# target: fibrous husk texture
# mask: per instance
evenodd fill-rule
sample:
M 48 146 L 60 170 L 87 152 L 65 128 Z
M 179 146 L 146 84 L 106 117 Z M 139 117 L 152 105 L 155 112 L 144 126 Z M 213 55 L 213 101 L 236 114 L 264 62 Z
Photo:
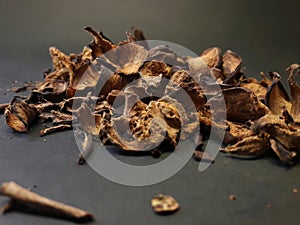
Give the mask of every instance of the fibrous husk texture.
M 52 122 L 53 126 L 41 131 L 41 136 L 60 130 L 69 129 L 76 125 L 85 132 L 101 139 L 104 144 L 112 144 L 127 152 L 141 152 L 157 150 L 161 152 L 174 150 L 179 140 L 194 139 L 197 151 L 209 135 L 212 127 L 225 130 L 222 151 L 238 155 L 260 155 L 272 150 L 282 161 L 289 162 L 299 153 L 300 134 L 300 87 L 296 81 L 300 70 L 300 65 L 294 63 L 287 69 L 291 98 L 282 84 L 280 74 L 271 71 L 268 77 L 263 74 L 260 80 L 246 76 L 242 67 L 242 57 L 229 49 L 222 54 L 221 49 L 217 47 L 206 49 L 197 57 L 180 56 L 167 46 L 161 45 L 150 48 L 141 29 L 133 27 L 131 33 L 127 31 L 127 39 L 117 44 L 112 43 L 104 34 L 88 27 L 84 29 L 92 35 L 93 40 L 81 53 L 68 55 L 53 47 L 49 48 L 53 66 L 44 76 L 44 80 L 33 87 L 28 97 L 15 97 L 10 104 L 2 104 L 1 111 L 4 111 L 7 124 L 16 132 L 27 132 L 35 122 Z M 227 108 L 221 107 L 224 101 Z M 212 104 L 219 107 L 210 108 Z M 221 115 L 228 115 L 224 119 Z

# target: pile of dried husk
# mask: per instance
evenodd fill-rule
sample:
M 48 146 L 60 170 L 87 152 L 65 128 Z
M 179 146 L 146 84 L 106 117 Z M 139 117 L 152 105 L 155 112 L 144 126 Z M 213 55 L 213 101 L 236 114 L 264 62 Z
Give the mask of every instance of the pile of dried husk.
M 300 65 L 292 64 L 288 69 L 288 81 L 291 93 L 291 101 L 281 82 L 280 74 L 270 71 L 268 79 L 263 73 L 261 80 L 246 76 L 242 69 L 242 58 L 234 52 L 229 50 L 222 55 L 220 49 L 216 47 L 207 49 L 196 59 L 180 56 L 166 46 L 158 46 L 150 49 L 145 42 L 137 42 L 145 40 L 142 31 L 136 28 L 132 28 L 132 33 L 127 32 L 127 40 L 123 41 L 116 45 L 101 33 L 96 32 L 91 27 L 85 28 L 94 38 L 93 42 L 83 49 L 82 53 L 66 55 L 54 47 L 50 47 L 50 54 L 52 58 L 53 68 L 44 74 L 44 81 L 35 84 L 28 97 L 17 96 L 8 104 L 2 104 L 0 108 L 4 112 L 7 125 L 17 132 L 27 132 L 30 126 L 38 122 L 44 123 L 50 121 L 54 125 L 41 131 L 41 136 L 60 130 L 71 129 L 76 123 L 87 134 L 100 137 L 103 144 L 111 144 L 120 147 L 121 152 L 145 153 L 145 147 L 151 153 L 157 156 L 162 152 L 174 150 L 180 137 L 184 139 L 194 139 L 196 149 L 200 152 L 204 140 L 209 137 L 212 126 L 225 131 L 222 151 L 238 155 L 256 156 L 273 151 L 283 162 L 290 162 L 298 153 L 300 149 L 300 87 L 294 79 L 299 75 Z M 110 68 L 111 73 L 98 94 L 94 95 L 86 90 L 96 87 L 102 73 L 93 69 L 98 57 L 106 57 L 106 67 Z M 173 100 L 180 89 L 184 89 L 192 101 L 196 112 L 190 113 L 184 99 L 180 102 Z M 216 110 L 210 110 L 210 104 L 218 104 L 223 96 L 225 101 L 227 116 L 226 120 L 212 120 L 223 113 L 224 109 Z M 120 104 L 125 104 L 123 111 L 116 117 L 112 117 L 116 110 L 114 101 L 117 97 L 123 99 Z M 138 98 L 141 93 L 148 94 L 153 92 L 153 97 L 142 99 Z M 129 124 L 129 129 L 122 130 L 116 129 L 116 125 L 121 128 L 123 124 Z M 216 86 L 220 87 L 222 95 L 216 91 Z M 200 125 L 200 133 L 194 133 Z M 88 95 L 77 95 L 79 91 Z M 109 57 L 106 53 L 113 52 Z M 118 52 L 121 45 L 123 50 Z M 119 59 L 115 60 L 117 54 Z M 203 154 L 194 154 L 198 156 Z

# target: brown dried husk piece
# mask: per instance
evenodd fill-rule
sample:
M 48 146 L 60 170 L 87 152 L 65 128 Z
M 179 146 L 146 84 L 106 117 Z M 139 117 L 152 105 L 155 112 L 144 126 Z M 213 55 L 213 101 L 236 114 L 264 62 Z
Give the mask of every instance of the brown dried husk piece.
M 8 126 L 12 128 L 14 131 L 19 132 L 27 132 L 29 127 L 30 123 L 36 119 L 39 113 L 35 106 L 31 104 L 28 104 L 25 100 L 20 97 L 14 97 L 14 98 L 8 107 L 5 108 L 5 114 L 4 112 L 6 122 Z
M 218 104 L 222 104 L 221 99 L 223 94 L 226 106 L 227 120 L 234 122 L 246 122 L 249 120 L 256 120 L 268 113 L 269 109 L 262 103 L 258 99 L 251 90 L 245 88 L 237 87 L 229 88 L 222 91 L 222 94 L 216 96 L 212 98 L 207 102 L 210 104 L 214 104 L 217 108 Z M 215 110 L 212 114 L 217 117 L 224 112 L 219 110 Z M 218 107 L 221 108 L 223 107 Z
M 265 103 L 271 111 L 272 113 L 277 115 L 281 115 L 283 109 L 287 109 L 289 112 L 291 109 L 291 104 L 289 101 L 289 97 L 282 84 L 280 81 L 281 79 L 280 75 L 278 73 L 272 72 L 274 73 L 270 73 L 273 79 L 273 81 L 268 90 L 265 97 Z
M 289 85 L 291 92 L 292 100 L 292 104 L 291 108 L 290 113 L 293 118 L 295 122 L 300 123 L 300 87 L 298 83 L 296 81 L 295 76 L 300 76 L 300 65 L 298 64 L 292 64 L 288 69 L 287 67 L 287 71 L 289 71 L 289 75 L 288 79 Z
M 134 26 L 131 31 L 126 33 L 127 39 L 116 45 L 101 33 L 87 26 L 86 30 L 93 36 L 93 42 L 79 54 L 66 54 L 53 47 L 49 49 L 53 65 L 52 69 L 45 73 L 44 81 L 34 85 L 28 98 L 15 98 L 11 104 L 0 105 L 0 112 L 5 110 L 6 123 L 17 132 L 26 132 L 30 123 L 37 117 L 44 122 L 51 121 L 55 126 L 40 131 L 42 135 L 65 129 L 71 129 L 74 122 L 88 135 L 99 136 L 104 144 L 113 144 L 125 151 L 142 153 L 145 149 L 153 155 L 159 155 L 165 151 L 172 151 L 176 146 L 179 139 L 184 140 L 189 138 L 195 140 L 197 150 L 202 148 L 204 140 L 209 136 L 218 137 L 218 130 L 226 131 L 223 143 L 225 147 L 223 151 L 239 155 L 259 155 L 272 149 L 282 161 L 289 162 L 298 154 L 300 114 L 300 87 L 296 81 L 300 68 L 299 64 L 292 64 L 288 69 L 292 100 L 290 101 L 288 95 L 280 81 L 280 76 L 274 72 L 270 73 L 272 81 L 262 74 L 262 80 L 247 77 L 242 70 L 242 58 L 235 52 L 228 50 L 221 57 L 221 49 L 217 47 L 207 49 L 197 58 L 179 56 L 167 46 L 162 45 L 149 49 L 147 42 L 138 42 L 145 40 L 144 33 Z M 212 103 L 215 109 L 222 105 L 222 95 L 225 100 L 227 117 L 226 126 L 220 115 L 225 115 L 223 111 L 209 109 Z M 98 96 L 85 95 L 89 91 L 97 88 L 99 83 L 104 84 Z M 195 133 L 200 123 L 200 133 Z M 74 97 L 76 92 L 77 96 L 81 94 L 86 97 Z M 214 126 L 216 133 L 210 133 Z M 125 104 L 122 112 L 118 111 Z M 143 99 L 138 96 L 149 96 Z M 182 96 L 182 90 L 187 94 Z
M 221 49 L 217 47 L 212 47 L 214 48 L 209 48 L 203 51 L 201 55 L 200 56 L 201 59 L 205 62 L 208 67 L 213 68 L 217 68 L 221 66 L 222 62 L 221 53 Z
M 152 101 L 147 105 L 141 102 L 135 105 L 129 114 L 131 118 L 127 118 L 123 116 L 112 120 L 112 126 L 107 130 L 110 141 L 118 146 L 122 149 L 128 151 L 140 151 L 145 149 L 152 150 L 157 147 L 160 151 L 171 151 L 176 147 L 180 133 L 181 121 L 177 109 L 171 104 L 162 100 L 158 101 Z M 116 127 L 125 127 L 123 126 L 116 126 L 125 123 L 129 124 L 131 131 L 136 140 L 126 140 L 124 137 Z M 142 141 L 146 139 L 146 143 Z
M 179 99 L 180 97 L 180 100 L 186 109 L 191 108 L 189 107 L 194 107 L 198 110 L 199 110 L 204 107 L 204 106 L 206 102 L 206 98 L 198 83 L 185 71 L 181 70 L 175 72 L 172 76 L 168 85 L 167 85 L 165 93 L 175 99 Z M 189 95 L 182 95 L 181 93 L 181 89 L 184 89 L 187 93 Z M 194 102 L 194 106 L 190 106 L 190 99 Z M 183 99 L 183 97 L 188 97 L 189 99 Z M 192 108 L 191 110 L 187 110 L 189 111 L 193 111 Z M 177 94 L 179 95 L 177 98 Z
M 300 126 L 293 124 L 287 124 L 287 120 L 283 117 L 270 113 L 255 122 L 252 127 L 253 132 L 259 135 L 264 137 L 269 142 L 272 149 L 281 160 L 287 163 L 290 163 L 292 159 L 296 156 L 299 151 L 300 135 Z
M 250 90 L 254 93 L 255 96 L 257 96 L 258 100 L 263 101 L 264 101 L 267 91 L 267 87 L 269 87 L 264 85 L 263 86 L 262 81 L 258 81 L 257 79 L 253 78 L 249 78 L 240 83 L 240 87 L 246 88 Z
M 237 156 L 258 156 L 263 154 L 267 152 L 270 147 L 268 143 L 264 138 L 257 136 L 249 136 L 240 141 L 235 144 L 221 149 L 221 151 L 233 154 Z
M 234 52 L 230 50 L 228 50 L 223 54 L 222 59 L 223 63 L 222 68 L 223 68 L 223 72 L 226 77 L 230 75 L 235 71 L 236 71 L 239 66 L 240 68 L 241 62 L 242 64 L 242 59 L 239 55 Z
M 242 140 L 247 137 L 252 136 L 254 135 L 253 131 L 250 128 L 250 127 L 245 124 L 239 124 L 228 121 L 226 121 L 226 123 L 228 127 L 226 130 L 225 136 L 224 137 L 223 144 L 227 145 L 229 144 L 233 144 L 237 142 Z

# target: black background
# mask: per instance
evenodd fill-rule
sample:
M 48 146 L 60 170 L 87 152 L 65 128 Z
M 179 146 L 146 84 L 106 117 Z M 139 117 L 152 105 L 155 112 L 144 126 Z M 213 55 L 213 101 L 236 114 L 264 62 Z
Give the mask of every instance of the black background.
M 76 164 L 78 150 L 71 131 L 47 136 L 45 142 L 38 135 L 39 127 L 32 128 L 28 134 L 17 134 L 8 129 L 1 115 L 0 120 L 0 182 L 13 180 L 27 187 L 38 186 L 33 190 L 55 199 L 92 211 L 98 220 L 90 224 L 158 224 L 289 224 L 298 224 L 300 217 L 300 193 L 293 193 L 293 188 L 300 188 L 300 166 L 284 167 L 274 157 L 248 161 L 230 158 L 222 154 L 218 155 L 214 164 L 202 173 L 198 172 L 198 163 L 192 160 L 179 172 L 171 178 L 159 184 L 145 187 L 128 187 L 113 183 L 100 176 L 87 165 L 81 167 Z M 299 62 L 300 48 L 299 10 L 300 2 L 295 0 L 277 1 L 216 0 L 204 1 L 160 1 L 156 0 L 148 1 L 67 1 L 7 1 L 1 0 L 0 5 L 0 103 L 8 102 L 15 93 L 6 92 L 13 81 L 41 80 L 43 71 L 52 66 L 48 51 L 49 46 L 55 46 L 67 53 L 78 52 L 92 39 L 82 28 L 88 25 L 102 31 L 115 43 L 126 38 L 125 33 L 133 25 L 143 28 L 147 38 L 168 41 L 182 45 L 198 54 L 207 47 L 218 46 L 224 50 L 231 49 L 243 56 L 246 75 L 258 76 L 259 72 L 277 71 L 286 79 L 285 67 L 294 62 Z M 158 192 L 170 194 L 177 198 L 181 204 L 181 210 L 172 216 L 162 217 L 153 213 L 150 204 L 151 197 Z M 71 222 L 13 212 L 0 217 L 0 224 L 13 225 L 40 224 L 71 224 Z M 228 200 L 229 194 L 235 194 L 238 199 L 233 202 Z M 272 208 L 267 208 L 266 204 L 271 204 Z

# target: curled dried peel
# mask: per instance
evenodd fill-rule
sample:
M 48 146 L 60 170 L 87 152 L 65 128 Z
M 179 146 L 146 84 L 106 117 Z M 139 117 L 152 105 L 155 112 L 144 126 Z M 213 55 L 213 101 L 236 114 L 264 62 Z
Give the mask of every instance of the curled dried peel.
M 206 100 L 205 96 L 199 85 L 186 71 L 180 70 L 173 74 L 168 85 L 166 87 L 165 94 L 172 97 L 172 98 L 179 99 L 180 97 L 180 101 L 185 105 L 185 108 L 189 108 L 189 106 L 184 104 L 190 104 L 190 99 L 194 102 L 194 106 L 192 106 L 199 110 L 203 107 L 204 107 Z M 185 96 L 181 94 L 182 88 L 189 95 L 185 95 Z M 188 97 L 189 99 L 183 99 L 183 97 Z
M 296 152 L 292 151 L 291 151 L 284 146 L 278 141 L 277 142 L 274 138 L 273 140 L 271 137 L 269 141 L 272 149 L 276 154 L 283 162 L 290 163 L 293 158 L 297 155 Z
M 212 47 L 214 48 L 209 48 L 203 51 L 201 55 L 200 56 L 201 59 L 205 62 L 208 67 L 213 68 L 220 67 L 222 62 L 221 53 L 221 49 L 217 47 Z
M 240 69 L 242 63 L 242 59 L 239 55 L 234 52 L 230 50 L 227 50 L 224 54 L 222 58 L 223 63 L 222 67 L 223 71 L 223 73 L 226 78 L 236 72 Z
M 140 68 L 146 60 L 148 56 L 147 50 L 144 47 L 134 43 L 130 43 L 117 48 L 115 48 L 106 53 L 103 58 L 107 60 L 108 64 L 109 63 L 116 68 L 116 73 L 126 74 L 124 75 L 136 74 Z M 127 57 L 119 57 L 123 55 Z
M 27 132 L 28 130 L 29 125 L 33 120 L 37 118 L 39 112 L 34 106 L 29 104 L 23 99 L 19 97 L 15 97 L 12 101 L 9 106 L 5 108 L 5 113 L 4 111 L 5 118 L 7 125 L 17 132 Z
M 298 64 L 292 64 L 288 69 L 287 67 L 287 71 L 289 71 L 289 73 L 288 82 L 290 87 L 292 99 L 292 104 L 290 113 L 294 120 L 296 122 L 300 123 L 300 87 L 298 83 L 296 81 L 295 76 L 299 76 L 300 74 L 300 65 Z
M 104 36 L 102 32 L 97 32 L 90 27 L 86 27 L 85 30 L 87 31 L 93 36 L 94 40 L 93 42 L 89 44 L 89 46 L 92 50 L 93 59 L 94 58 L 99 57 L 105 53 L 106 52 L 116 47 L 109 39 Z
M 227 145 L 228 144 L 232 144 L 242 140 L 247 137 L 252 136 L 253 136 L 254 133 L 253 132 L 247 125 L 243 124 L 238 124 L 228 121 L 226 121 L 226 123 L 228 127 L 225 134 L 224 138 L 223 143 Z
M 91 107 L 85 102 L 82 103 L 80 108 L 77 110 L 76 115 L 77 113 L 78 123 L 79 123 L 81 128 L 86 132 L 93 135 L 98 136 L 100 133 L 100 138 L 102 139 L 106 138 L 105 134 L 105 130 L 107 129 L 107 126 L 110 126 L 110 120 L 112 112 L 111 111 L 111 106 L 106 102 L 104 101 L 100 103 L 94 108 L 94 111 L 92 111 Z M 98 108 L 99 110 L 96 109 Z
M 269 135 L 270 138 L 280 142 L 280 144 L 290 151 L 294 151 L 297 152 L 299 151 L 300 135 L 300 127 L 296 125 L 293 129 L 285 123 L 284 119 L 283 119 L 276 115 L 272 114 L 267 114 L 267 115 L 261 118 L 254 123 L 252 129 L 256 134 L 261 134 L 265 133 Z
M 271 111 L 273 113 L 279 115 L 281 115 L 283 109 L 287 109 L 289 112 L 291 109 L 291 104 L 289 101 L 289 97 L 282 84 L 280 81 L 281 79 L 280 75 L 278 73 L 272 72 L 271 75 L 273 79 L 272 83 L 269 87 L 267 92 L 265 96 L 265 103 Z
M 218 106 L 219 101 L 221 105 L 222 96 L 224 96 L 226 106 L 227 120 L 235 122 L 245 122 L 249 120 L 256 120 L 261 117 L 268 113 L 269 109 L 263 104 L 258 100 L 251 90 L 245 88 L 237 87 L 229 88 L 222 91 L 222 95 L 217 95 L 209 100 L 208 103 Z M 212 111 L 213 116 L 219 116 L 217 115 L 225 112 L 221 111 L 216 106 L 217 110 Z
M 262 84 L 261 82 L 254 78 L 250 79 L 248 79 L 240 83 L 240 87 L 246 88 L 250 90 L 257 96 L 258 100 L 263 101 L 265 98 L 267 91 L 267 87 L 263 85 Z
M 247 137 L 242 140 L 231 146 L 226 147 L 220 150 L 224 152 L 242 156 L 246 156 L 259 155 L 264 154 L 269 148 L 268 142 L 265 139 L 258 136 L 251 136 Z
M 179 137 L 181 124 L 181 120 L 178 113 L 176 108 L 169 103 L 162 101 L 152 101 L 144 108 L 146 109 L 133 112 L 135 115 L 131 117 L 129 122 L 132 134 L 140 141 L 147 139 L 151 139 L 150 141 L 152 145 L 156 144 L 161 151 L 167 151 L 164 149 L 165 145 L 169 145 L 168 149 L 171 150 L 175 148 Z M 163 141 L 161 144 L 157 141 Z
M 152 61 L 145 62 L 139 69 L 140 74 L 143 76 L 157 76 L 162 75 L 163 77 L 170 78 L 172 74 L 171 73 L 171 67 L 166 64 L 166 63 L 159 61 L 152 60 Z

